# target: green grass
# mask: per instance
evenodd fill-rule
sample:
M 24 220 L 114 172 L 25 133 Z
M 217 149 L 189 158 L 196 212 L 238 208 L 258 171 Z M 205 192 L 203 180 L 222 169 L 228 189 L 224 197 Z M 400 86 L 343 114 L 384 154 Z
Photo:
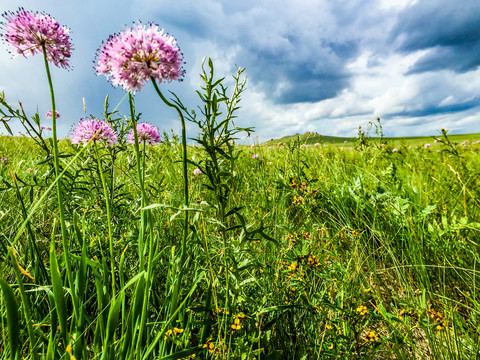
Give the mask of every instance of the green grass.
M 253 148 L 237 146 L 238 159 L 232 164 L 227 209 L 237 209 L 236 214 L 220 220 L 217 194 L 211 189 L 206 175 L 193 175 L 194 165 L 189 165 L 191 205 L 189 255 L 180 290 L 178 316 L 172 317 L 168 310 L 182 236 L 182 198 L 181 145 L 167 142 L 146 149 L 145 188 L 151 205 L 146 237 L 151 236 L 153 281 L 149 287 L 139 266 L 138 242 L 141 194 L 137 179 L 133 147 L 102 149 L 100 153 L 111 208 L 114 258 L 109 257 L 104 191 L 93 151 L 87 148 L 69 167 L 65 183 L 65 206 L 70 249 L 63 249 L 58 226 L 56 193 L 46 191 L 54 179 L 52 168 L 34 142 L 26 138 L 1 137 L 0 156 L 9 157 L 9 165 L 0 167 L 0 273 L 15 296 L 17 308 L 12 310 L 11 292 L 5 290 L 0 298 L 0 359 L 11 358 L 8 312 L 19 316 L 18 357 L 43 358 L 69 358 L 69 351 L 78 359 L 119 358 L 185 358 L 196 353 L 196 358 L 243 359 L 477 359 L 479 344 L 479 304 L 480 172 L 479 145 L 457 146 L 458 156 L 449 147 L 426 138 L 389 139 L 384 149 L 373 138 L 363 151 L 329 144 L 323 136 L 326 146 L 300 146 L 319 142 L 313 136 L 270 149 L 270 142 Z M 68 250 L 75 283 L 72 289 L 67 280 L 63 253 Z M 64 156 L 79 153 L 66 139 L 59 145 Z M 144 310 L 148 316 L 142 338 L 135 332 Z M 202 148 L 190 147 L 189 158 L 206 159 Z M 26 228 L 18 233 L 24 217 L 40 201 Z M 112 260 L 118 296 L 109 293 Z M 451 141 L 475 140 L 478 134 L 449 136 Z M 8 247 L 16 250 L 18 265 L 8 252 Z M 65 168 L 73 156 L 61 158 Z M 427 139 L 433 144 L 430 149 L 422 148 Z M 390 151 L 395 145 L 402 148 L 397 154 Z M 34 280 L 18 271 L 20 265 Z M 9 167 L 17 178 L 17 192 Z M 141 305 L 147 295 L 147 307 Z M 79 313 L 74 314 L 74 300 Z
M 270 146 L 280 143 L 288 143 L 297 141 L 303 144 L 307 144 L 311 145 L 316 143 L 343 146 L 347 147 L 352 146 L 357 142 L 358 138 L 354 137 L 340 137 L 324 135 L 312 132 L 308 132 L 303 134 L 298 134 L 287 136 L 277 139 L 267 141 L 262 144 Z M 429 136 L 390 137 L 384 137 L 382 142 L 388 143 L 395 147 L 404 144 L 411 146 L 422 146 L 427 143 L 432 143 L 435 138 L 440 138 L 442 135 L 440 129 L 437 134 L 433 134 Z M 480 133 L 472 133 L 470 134 L 459 134 L 449 135 L 452 141 L 459 143 L 466 141 L 474 142 L 480 140 Z M 379 137 L 369 136 L 370 141 L 378 143 L 381 141 Z

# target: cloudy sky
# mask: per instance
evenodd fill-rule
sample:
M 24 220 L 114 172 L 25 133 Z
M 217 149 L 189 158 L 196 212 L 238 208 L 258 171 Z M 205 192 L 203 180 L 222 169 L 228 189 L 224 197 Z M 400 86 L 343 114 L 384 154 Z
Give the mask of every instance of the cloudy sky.
M 173 91 L 190 107 L 198 106 L 195 90 L 201 85 L 199 75 L 202 59 L 209 56 L 213 59 L 219 77 L 230 76 L 238 66 L 245 67 L 248 82 L 237 124 L 241 126 L 255 126 L 258 141 L 313 130 L 325 135 L 356 136 L 358 126 L 365 126 L 377 117 L 381 117 L 386 136 L 437 135 L 442 127 L 456 133 L 480 132 L 480 0 L 244 0 L 240 1 L 214 0 L 127 0 L 106 1 L 2 0 L 0 11 L 16 11 L 20 3 L 27 10 L 46 11 L 61 24 L 69 27 L 74 48 L 71 60 L 72 70 L 52 69 L 57 99 L 57 107 L 62 116 L 59 125 L 60 135 L 67 136 L 72 126 L 84 115 L 82 97 L 86 100 L 87 113 L 100 116 L 106 94 L 110 94 L 110 104 L 128 114 L 123 90 L 112 87 L 103 76 L 96 76 L 93 70 L 95 51 L 110 34 L 123 30 L 137 20 L 157 23 L 176 38 L 184 54 L 186 75 L 182 83 L 161 84 L 164 92 Z M 43 114 L 49 109 L 49 94 L 41 56 L 25 59 L 21 57 L 11 58 L 6 43 L 0 44 L 0 90 L 5 90 L 8 101 L 13 104 L 21 100 L 27 111 Z M 151 84 L 135 95 L 138 112 L 143 112 L 143 119 L 165 130 L 179 131 L 179 122 L 174 112 L 158 99 Z M 196 129 L 190 125 L 189 133 Z

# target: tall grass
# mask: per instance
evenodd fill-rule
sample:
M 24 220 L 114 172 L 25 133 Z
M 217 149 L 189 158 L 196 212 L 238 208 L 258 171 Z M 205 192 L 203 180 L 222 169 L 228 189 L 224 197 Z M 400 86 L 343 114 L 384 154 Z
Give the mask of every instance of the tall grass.
M 402 359 L 477 359 L 479 349 L 479 279 L 480 197 L 478 145 L 455 145 L 446 132 L 430 148 L 404 143 L 397 152 L 370 139 L 360 147 L 308 146 L 298 140 L 274 147 L 260 144 L 252 148 L 235 144 L 235 139 L 253 131 L 234 124 L 245 82 L 240 68 L 229 90 L 215 75 L 211 61 L 201 71 L 205 86 L 199 93 L 203 106 L 193 113 L 176 98 L 169 100 L 198 128 L 197 145 L 188 147 L 187 180 L 181 162 L 186 150 L 175 136 L 164 133 L 164 143 L 154 146 L 128 145 L 124 138 L 114 148 L 96 146 L 78 147 L 63 139 L 59 144 L 66 243 L 62 241 L 57 196 L 53 190 L 60 176 L 55 171 L 51 138 L 1 137 L 0 156 L 8 158 L 8 164 L 0 166 L 0 350 L 0 359 L 114 359 L 321 359 L 325 358 Z M 134 110 L 129 117 L 109 112 L 107 100 L 103 117 L 122 135 L 136 122 Z M 1 102 L 5 112 L 17 111 Z M 190 200 L 185 204 L 185 189 Z

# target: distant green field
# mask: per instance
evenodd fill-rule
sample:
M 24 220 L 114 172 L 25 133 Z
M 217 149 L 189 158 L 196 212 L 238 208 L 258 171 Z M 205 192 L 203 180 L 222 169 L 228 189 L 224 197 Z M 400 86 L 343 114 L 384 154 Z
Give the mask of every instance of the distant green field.
M 287 143 L 295 141 L 298 141 L 303 144 L 314 144 L 318 143 L 323 144 L 350 146 L 354 146 L 357 139 L 356 137 L 341 137 L 321 135 L 317 133 L 307 132 L 308 133 L 291 135 L 265 142 L 264 145 L 275 145 L 279 143 Z M 421 146 L 427 143 L 433 143 L 436 136 L 437 138 L 441 137 L 441 132 L 435 136 L 434 135 L 428 136 L 394 137 L 384 137 L 384 143 L 387 143 L 395 147 L 404 144 L 407 146 Z M 473 133 L 469 134 L 461 134 L 449 135 L 449 138 L 456 143 L 462 143 L 463 141 L 474 142 L 480 140 L 480 133 Z M 381 138 L 375 137 L 368 137 L 370 142 L 379 144 Z

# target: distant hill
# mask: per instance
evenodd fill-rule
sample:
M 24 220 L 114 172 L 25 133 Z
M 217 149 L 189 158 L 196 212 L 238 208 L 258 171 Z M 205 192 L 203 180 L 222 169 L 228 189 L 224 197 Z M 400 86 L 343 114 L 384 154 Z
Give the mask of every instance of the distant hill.
M 342 137 L 323 135 L 316 133 L 309 132 L 302 134 L 298 134 L 287 136 L 262 143 L 265 145 L 275 145 L 279 143 L 288 143 L 298 141 L 303 144 L 314 144 L 318 143 L 322 144 L 341 145 L 350 146 L 354 145 L 357 139 L 356 137 Z M 393 143 L 407 142 L 415 145 L 434 141 L 434 137 L 440 138 L 442 134 L 435 134 L 437 135 L 425 136 L 395 137 L 384 137 L 384 142 Z M 480 133 L 474 133 L 470 134 L 463 134 L 447 135 L 452 141 L 460 143 L 466 140 L 469 141 L 476 141 L 480 140 Z M 379 141 L 379 137 L 367 137 L 371 141 Z

